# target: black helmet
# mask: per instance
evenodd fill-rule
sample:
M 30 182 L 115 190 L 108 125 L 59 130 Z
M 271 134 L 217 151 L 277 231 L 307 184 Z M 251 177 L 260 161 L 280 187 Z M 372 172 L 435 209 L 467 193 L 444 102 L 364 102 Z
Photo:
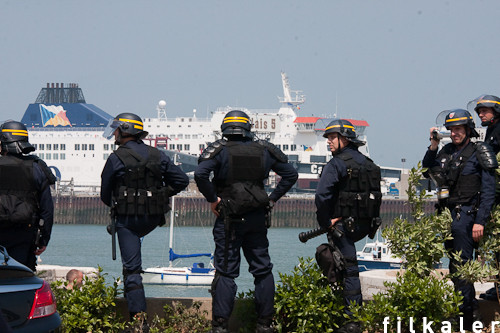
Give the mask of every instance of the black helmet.
M 28 132 L 26 127 L 23 123 L 16 121 L 9 120 L 2 124 L 1 129 L 1 133 L 0 138 L 2 151 L 6 151 L 10 153 L 19 154 L 28 154 L 31 152 L 35 151 L 35 149 L 28 141 Z
M 143 130 L 143 124 L 142 119 L 138 116 L 132 113 L 121 113 L 114 118 L 110 120 L 108 124 L 103 133 L 103 136 L 108 139 L 111 139 L 115 130 L 119 128 L 122 136 L 134 136 L 138 138 L 138 139 L 142 139 L 148 135 L 148 132 Z
M 221 125 L 221 130 L 224 137 L 235 135 L 251 138 L 254 136 L 251 132 L 251 128 L 252 126 L 249 117 L 245 112 L 238 110 L 233 110 L 228 112 L 225 116 Z
M 342 119 L 335 119 L 328 124 L 323 135 L 324 138 L 327 138 L 329 133 L 338 133 L 350 141 L 358 146 L 364 145 L 366 143 L 358 139 L 355 131 L 355 127 L 348 120 Z
M 482 107 L 492 108 L 495 113 L 500 114 L 500 98 L 497 97 L 492 95 L 483 95 L 479 97 L 472 101 L 473 102 L 475 103 L 474 107 L 474 111 L 476 111 L 479 115 L 478 109 Z
M 449 127 L 454 126 L 460 125 L 464 125 L 470 128 L 471 132 L 470 137 L 479 137 L 479 135 L 475 129 L 475 124 L 471 115 L 467 110 L 461 109 L 455 109 L 449 111 L 445 119 L 444 125 L 449 131 Z

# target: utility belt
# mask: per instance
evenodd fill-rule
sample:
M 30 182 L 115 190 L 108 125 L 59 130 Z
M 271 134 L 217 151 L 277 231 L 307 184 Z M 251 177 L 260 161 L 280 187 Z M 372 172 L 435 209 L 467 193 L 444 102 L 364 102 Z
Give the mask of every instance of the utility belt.
M 125 186 L 121 186 L 118 191 L 118 195 L 116 198 L 116 213 L 119 215 L 161 215 L 166 213 L 170 210 L 169 201 L 169 189 L 165 187 L 159 189 L 155 188 L 150 190 L 129 188 Z
M 378 229 L 381 225 L 383 220 L 379 217 L 375 217 L 370 220 L 371 219 L 363 219 L 363 223 L 370 223 L 368 235 L 370 239 L 373 239 Z M 347 218 L 343 218 L 341 222 L 344 227 L 346 231 L 351 233 L 355 232 L 356 228 L 359 224 L 360 222 L 354 218 L 352 217 L 345 217 Z

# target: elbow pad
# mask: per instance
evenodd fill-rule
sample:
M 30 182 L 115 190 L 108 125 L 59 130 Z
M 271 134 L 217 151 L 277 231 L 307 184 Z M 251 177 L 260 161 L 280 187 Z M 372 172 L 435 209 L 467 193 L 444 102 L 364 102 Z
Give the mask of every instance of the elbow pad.
M 490 170 L 498 168 L 498 163 L 495 155 L 491 147 L 487 144 L 481 142 L 476 144 L 476 156 L 481 167 L 486 170 Z

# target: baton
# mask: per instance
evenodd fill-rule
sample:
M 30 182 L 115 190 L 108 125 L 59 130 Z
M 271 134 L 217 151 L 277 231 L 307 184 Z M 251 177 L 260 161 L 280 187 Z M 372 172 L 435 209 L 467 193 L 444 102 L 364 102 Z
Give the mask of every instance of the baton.
M 319 227 L 305 232 L 301 232 L 298 237 L 301 242 L 305 243 L 309 240 L 316 237 L 326 233 L 330 230 L 327 228 Z

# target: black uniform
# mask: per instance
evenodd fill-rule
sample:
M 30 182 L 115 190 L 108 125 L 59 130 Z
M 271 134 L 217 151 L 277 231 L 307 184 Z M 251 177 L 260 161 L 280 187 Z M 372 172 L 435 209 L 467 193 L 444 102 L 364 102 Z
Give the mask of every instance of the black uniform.
M 265 206 L 269 200 L 276 202 L 291 188 L 298 178 L 297 172 L 292 165 L 287 163 L 287 158 L 277 147 L 265 141 L 253 141 L 252 139 L 240 137 L 240 139 L 220 140 L 208 147 L 199 159 L 199 164 L 195 172 L 195 180 L 200 191 L 209 202 L 216 202 L 219 196 L 227 206 L 224 212 L 226 219 L 222 216 L 216 219 L 213 232 L 216 247 L 214 255 L 216 274 L 212 288 L 213 303 L 212 308 L 214 318 L 228 319 L 232 312 L 237 288 L 234 279 L 239 276 L 241 258 L 240 253 L 241 247 L 249 265 L 249 271 L 254 277 L 256 310 L 260 320 L 271 320 L 273 313 L 274 295 L 275 289 L 270 258 L 268 251 L 269 242 L 267 238 L 266 216 L 267 210 Z M 270 169 L 282 177 L 276 188 L 268 197 L 264 189 L 263 181 L 268 177 Z M 229 232 L 225 231 L 225 222 L 230 223 Z M 212 171 L 214 175 L 213 180 L 208 179 Z
M 34 156 L 9 153 L 0 157 L 0 245 L 5 246 L 10 256 L 33 270 L 36 270 L 36 257 L 34 253 L 36 249 L 48 245 L 50 239 L 53 222 L 54 208 L 50 189 L 50 185 L 54 184 L 56 179 L 43 161 Z M 37 243 L 37 230 L 40 230 L 40 236 Z M 10 201 L 13 197 L 18 199 Z M 39 222 L 43 219 L 43 225 Z
M 167 156 L 156 149 L 145 144 L 140 140 L 128 142 L 109 156 L 102 173 L 101 200 L 108 206 L 112 206 L 112 199 L 115 203 L 117 215 L 116 228 L 120 248 L 123 267 L 125 296 L 127 300 L 129 311 L 132 315 L 146 310 L 145 296 L 142 281 L 141 237 L 145 236 L 159 225 L 163 225 L 165 220 L 164 213 L 160 211 L 168 204 L 168 197 L 176 194 L 186 188 L 189 183 L 188 177 Z M 163 191 L 159 194 L 163 201 L 158 204 L 147 202 L 141 202 L 139 198 L 143 198 L 157 190 Z M 137 165 L 125 169 L 126 157 L 136 160 Z M 146 176 L 154 175 L 152 181 L 157 183 L 151 186 L 151 177 Z M 128 173 L 130 169 L 138 172 Z M 163 192 L 168 186 L 168 192 Z M 124 158 L 125 162 L 118 157 Z M 132 187 L 135 182 L 136 188 Z
M 343 217 L 343 219 L 334 225 L 344 235 L 340 238 L 330 237 L 343 255 L 346 263 L 346 269 L 344 283 L 344 299 L 347 306 L 352 302 L 361 305 L 362 301 L 361 287 L 359 277 L 359 270 L 357 262 L 355 243 L 369 234 L 373 219 L 379 216 L 379 212 L 381 200 L 380 183 L 380 168 L 369 159 L 358 151 L 354 144 L 350 144 L 334 155 L 332 159 L 324 166 L 316 192 L 315 201 L 317 212 L 317 222 L 324 228 L 330 227 L 332 218 Z M 345 219 L 351 216 L 354 220 L 353 225 L 346 225 Z M 348 315 L 352 313 L 347 310 Z
M 422 166 L 430 169 L 432 173 L 444 180 L 443 186 L 449 188 L 449 199 L 443 203 L 451 212 L 453 220 L 451 227 L 453 239 L 445 244 L 449 251 L 461 252 L 461 258 L 463 263 L 473 259 L 473 253 L 475 244 L 472 237 L 472 229 L 474 224 L 485 225 L 489 219 L 490 213 L 495 197 L 495 178 L 493 169 L 485 169 L 480 161 L 481 156 L 478 156 L 475 143 L 470 142 L 458 152 L 457 147 L 451 143 L 444 146 L 439 152 L 428 149 L 423 159 Z M 463 314 L 465 323 L 471 323 L 475 297 L 474 285 L 462 279 L 453 279 L 456 290 L 461 292 L 463 296 L 463 304 L 459 307 Z M 455 272 L 457 263 L 450 259 L 450 274 Z

